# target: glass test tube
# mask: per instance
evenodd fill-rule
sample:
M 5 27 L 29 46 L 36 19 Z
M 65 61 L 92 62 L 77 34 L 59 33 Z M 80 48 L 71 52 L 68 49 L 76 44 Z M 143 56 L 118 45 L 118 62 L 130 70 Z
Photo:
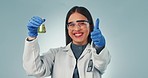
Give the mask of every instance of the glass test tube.
M 40 24 L 42 25 L 38 27 L 38 33 L 46 33 L 46 31 L 45 24 Z

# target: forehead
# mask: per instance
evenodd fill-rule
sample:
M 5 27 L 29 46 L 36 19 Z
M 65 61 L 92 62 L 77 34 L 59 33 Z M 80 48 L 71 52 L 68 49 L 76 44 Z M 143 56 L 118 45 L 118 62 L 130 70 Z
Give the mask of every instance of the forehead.
M 78 20 L 87 20 L 87 18 L 83 15 L 77 12 L 76 12 L 72 14 L 71 14 L 68 20 L 68 22 L 70 22 Z

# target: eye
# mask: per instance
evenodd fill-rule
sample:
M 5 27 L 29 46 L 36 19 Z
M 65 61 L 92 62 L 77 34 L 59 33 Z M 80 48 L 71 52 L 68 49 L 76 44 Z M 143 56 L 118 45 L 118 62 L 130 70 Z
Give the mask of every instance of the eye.
M 86 26 L 86 23 L 84 22 L 79 22 L 79 25 L 82 26 Z
M 73 23 L 69 23 L 68 26 L 74 27 L 76 25 Z

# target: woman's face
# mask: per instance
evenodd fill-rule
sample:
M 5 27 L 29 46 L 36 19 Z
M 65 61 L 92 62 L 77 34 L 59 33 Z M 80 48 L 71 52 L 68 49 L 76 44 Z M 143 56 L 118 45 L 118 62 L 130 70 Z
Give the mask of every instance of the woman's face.
M 68 33 L 71 38 L 72 38 L 72 42 L 75 44 L 80 45 L 84 45 L 88 43 L 88 36 L 90 31 L 89 24 L 87 21 L 88 21 L 86 17 L 81 14 L 77 12 L 76 12 L 72 14 L 71 14 L 68 20 L 68 28 L 67 26 L 68 30 Z

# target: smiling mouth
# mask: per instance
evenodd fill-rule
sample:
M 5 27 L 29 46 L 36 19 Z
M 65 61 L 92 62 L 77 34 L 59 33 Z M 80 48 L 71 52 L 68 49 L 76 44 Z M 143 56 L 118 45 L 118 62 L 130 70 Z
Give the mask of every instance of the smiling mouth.
M 74 33 L 74 36 L 77 38 L 81 37 L 83 34 L 84 33 Z

